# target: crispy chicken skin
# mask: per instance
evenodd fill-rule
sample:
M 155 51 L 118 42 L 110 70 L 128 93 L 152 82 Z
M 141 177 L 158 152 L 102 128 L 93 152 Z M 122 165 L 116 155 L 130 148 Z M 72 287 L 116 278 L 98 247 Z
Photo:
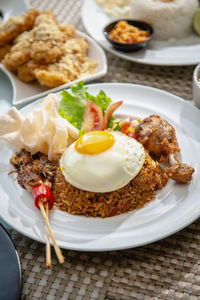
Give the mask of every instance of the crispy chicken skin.
M 4 57 L 7 53 L 8 53 L 11 48 L 11 44 L 8 44 L 2 47 L 0 47 L 0 62 Z
M 96 66 L 96 62 L 87 57 L 88 44 L 85 38 L 71 38 L 64 44 L 63 49 L 63 55 L 57 62 L 50 64 L 40 64 L 33 60 L 29 61 L 18 68 L 18 76 L 22 81 L 27 82 L 37 79 L 41 85 L 43 85 L 51 87 L 55 87 L 71 81 L 77 79 L 77 74 L 82 75 L 90 64 L 91 69 Z
M 136 133 L 138 136 L 138 140 L 144 147 L 150 151 L 150 153 L 154 155 L 160 159 L 160 161 L 168 161 L 169 157 L 169 153 L 177 154 L 180 150 L 177 140 L 175 130 L 172 125 L 165 120 L 161 118 L 157 115 L 151 115 L 143 120 L 136 128 Z
M 75 28 L 71 25 L 59 25 L 55 18 L 54 14 L 50 11 L 46 11 L 39 14 L 35 21 L 34 28 L 19 35 L 19 37 L 14 40 L 14 44 L 10 51 L 4 58 L 1 62 L 11 71 L 17 71 L 18 67 L 30 60 L 33 60 L 38 63 L 53 63 L 57 61 L 64 53 L 63 46 L 67 39 L 75 34 Z
M 36 18 L 39 14 L 39 11 L 33 8 L 24 13 L 22 16 L 13 17 L 13 16 L 8 19 L 5 23 L 0 24 L 0 47 L 2 47 L 8 44 L 20 34 L 25 31 L 32 29 L 33 26 Z
M 143 145 L 151 154 L 156 156 L 162 162 L 168 162 L 173 166 L 166 168 L 166 172 L 168 177 L 178 182 L 186 183 L 192 181 L 192 176 L 194 172 L 194 169 L 186 164 L 180 162 L 179 157 L 178 159 L 178 154 L 180 150 L 177 140 L 175 130 L 171 124 L 157 115 L 152 115 L 142 120 L 143 121 L 136 126 L 136 133 L 138 137 L 138 141 L 143 144 Z
M 35 10 L 35 18 L 32 27 L 28 27 L 12 37 L 14 39 L 10 44 L 2 45 L 0 43 L 0 60 L 8 70 L 17 74 L 20 80 L 27 83 L 36 80 L 42 85 L 50 87 L 56 87 L 83 77 L 94 72 L 98 63 L 87 56 L 88 52 L 88 41 L 84 38 L 79 38 L 75 37 L 76 33 L 75 27 L 72 25 L 58 23 L 53 12 L 49 11 L 39 12 Z M 30 10 L 21 17 L 16 17 L 16 20 L 24 20 L 26 16 L 33 14 L 34 10 Z M 2 28 L 2 31 L 6 27 L 5 23 Z

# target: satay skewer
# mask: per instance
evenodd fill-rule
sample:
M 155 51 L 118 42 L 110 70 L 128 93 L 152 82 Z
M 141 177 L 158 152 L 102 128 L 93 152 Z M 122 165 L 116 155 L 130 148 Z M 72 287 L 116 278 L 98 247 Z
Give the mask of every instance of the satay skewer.
M 62 254 L 61 250 L 58 245 L 56 241 L 55 237 L 50 225 L 49 220 L 45 211 L 45 209 L 42 201 L 39 201 L 39 206 L 44 220 L 46 224 L 47 228 L 49 232 L 49 234 L 52 240 L 56 254 L 58 259 L 61 264 L 64 263 L 64 256 Z
M 49 231 L 46 225 L 46 267 L 49 268 L 51 267 L 51 252 L 50 237 Z M 49 207 L 48 203 L 46 203 L 45 208 L 46 213 L 48 220 L 49 218 Z
M 54 204 L 50 187 L 46 184 L 40 184 L 32 188 L 32 194 L 34 198 L 35 202 L 35 205 L 41 212 L 46 225 L 46 235 L 47 233 L 46 240 L 47 241 L 46 248 L 46 264 L 49 268 L 51 264 L 51 260 L 49 236 L 51 237 L 56 254 L 58 259 L 61 264 L 64 263 L 64 257 L 57 243 L 53 232 L 51 228 L 49 220 L 49 216 L 45 209 L 49 209 L 48 210 L 52 209 Z

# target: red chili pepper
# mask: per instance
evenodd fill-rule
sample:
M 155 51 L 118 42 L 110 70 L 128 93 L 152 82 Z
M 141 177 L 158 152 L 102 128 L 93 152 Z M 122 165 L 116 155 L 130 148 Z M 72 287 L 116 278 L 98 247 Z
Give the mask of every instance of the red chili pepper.
M 52 209 L 52 208 L 54 204 L 52 195 L 51 190 L 48 185 L 42 184 L 37 186 L 32 189 L 32 194 L 34 198 L 35 204 L 35 206 L 39 209 L 40 209 L 39 205 L 39 201 L 42 201 L 44 205 L 45 204 L 48 203 L 49 209 L 49 210 Z

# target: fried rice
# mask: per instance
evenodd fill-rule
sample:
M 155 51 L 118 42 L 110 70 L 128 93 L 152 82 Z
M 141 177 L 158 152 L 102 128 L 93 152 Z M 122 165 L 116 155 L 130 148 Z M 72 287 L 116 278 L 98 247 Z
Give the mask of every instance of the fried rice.
M 150 201 L 155 198 L 155 191 L 166 185 L 168 179 L 164 170 L 160 167 L 158 163 L 152 159 L 148 153 L 146 153 L 146 158 L 143 166 L 140 172 L 131 182 L 121 189 L 107 193 L 97 193 L 84 191 L 74 187 L 66 181 L 59 167 L 57 169 L 54 182 L 52 188 L 53 196 L 55 205 L 60 209 L 74 215 L 83 215 L 89 217 L 101 217 L 103 218 L 121 214 L 140 208 Z

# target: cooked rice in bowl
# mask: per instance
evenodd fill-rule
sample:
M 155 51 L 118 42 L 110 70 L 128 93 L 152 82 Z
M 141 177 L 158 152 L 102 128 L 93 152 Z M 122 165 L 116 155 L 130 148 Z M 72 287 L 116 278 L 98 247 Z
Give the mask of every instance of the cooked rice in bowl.
M 194 13 L 199 5 L 199 0 L 132 0 L 131 5 L 130 18 L 138 20 L 145 21 L 153 26 L 155 35 L 154 34 L 155 39 L 162 40 L 168 40 L 172 38 L 177 39 L 183 38 L 192 32 L 192 25 L 193 17 Z
M 87 192 L 74 187 L 66 181 L 59 167 L 58 166 L 52 190 L 55 205 L 60 209 L 74 215 L 84 215 L 88 217 L 108 217 L 124 213 L 143 207 L 148 202 L 155 198 L 155 191 L 166 185 L 168 179 L 164 170 L 161 169 L 158 163 L 153 160 L 147 153 L 146 158 L 143 166 L 140 172 L 131 182 L 121 189 L 107 193 L 101 193 Z

